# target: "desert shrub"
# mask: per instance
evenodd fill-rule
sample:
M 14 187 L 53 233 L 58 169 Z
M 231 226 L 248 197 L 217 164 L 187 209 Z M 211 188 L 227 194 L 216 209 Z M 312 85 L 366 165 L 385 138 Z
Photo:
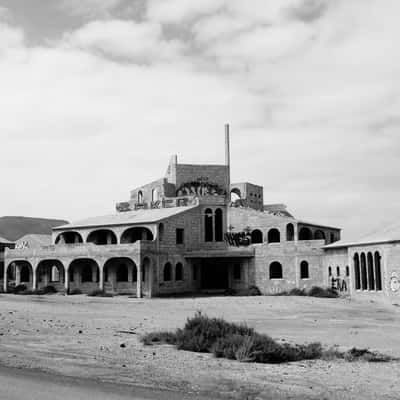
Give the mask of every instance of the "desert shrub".
M 192 318 L 188 319 L 183 329 L 178 329 L 176 333 L 177 337 L 177 345 L 179 349 L 201 352 L 211 352 L 214 344 L 219 338 L 225 337 L 231 335 L 250 335 L 254 333 L 254 330 L 245 324 L 237 324 L 229 323 L 220 318 L 209 318 L 198 313 Z
M 325 298 L 336 298 L 339 296 L 338 295 L 337 291 L 331 288 L 324 288 L 316 286 L 313 286 L 308 292 L 308 296 L 314 297 Z
M 111 293 L 106 292 L 105 290 L 99 289 L 95 289 L 88 293 L 87 296 L 92 297 L 113 297 L 113 294 Z
M 345 352 L 340 352 L 336 346 L 324 350 L 320 343 L 313 343 L 300 345 L 277 342 L 268 335 L 258 333 L 244 324 L 236 324 L 230 323 L 220 318 L 211 318 L 197 313 L 193 318 L 189 318 L 184 327 L 173 332 L 167 331 L 159 331 L 146 334 L 141 339 L 145 345 L 164 344 L 174 344 L 178 349 L 199 352 L 206 352 L 213 353 L 215 357 L 236 360 L 243 362 L 276 363 L 281 363 L 305 360 L 321 359 L 330 360 L 339 358 L 349 361 L 385 362 L 394 360 L 394 358 L 364 349 L 353 348 Z
M 162 344 L 176 344 L 176 335 L 174 332 L 166 331 L 156 331 L 158 332 L 153 332 L 145 334 L 141 339 L 142 341 L 145 345 Z
M 257 286 L 253 285 L 249 287 L 248 291 L 248 295 L 251 296 L 259 296 L 261 295 L 261 291 L 260 290 Z
M 307 293 L 305 289 L 295 288 L 294 288 L 289 291 L 288 295 L 293 296 L 307 296 Z
M 69 293 L 71 295 L 78 295 L 82 294 L 82 291 L 78 288 L 74 288 L 76 289 L 72 289 Z
M 13 292 L 15 294 L 19 294 L 26 291 L 27 290 L 27 286 L 24 284 L 19 284 L 14 287 Z
M 41 289 L 42 294 L 52 294 L 57 293 L 57 289 L 53 286 L 52 285 L 48 285 L 46 286 Z
M 363 349 L 353 348 L 344 353 L 344 354 L 342 358 L 346 359 L 348 361 L 353 361 L 362 360 L 370 362 L 386 362 L 391 361 L 396 359 L 394 358 L 377 352 L 373 352 L 367 349 Z

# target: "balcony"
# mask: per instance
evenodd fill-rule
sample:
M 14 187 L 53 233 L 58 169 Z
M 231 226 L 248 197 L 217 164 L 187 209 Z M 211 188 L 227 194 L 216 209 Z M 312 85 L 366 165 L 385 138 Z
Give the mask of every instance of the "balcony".
M 92 243 L 62 244 L 43 246 L 36 248 L 30 248 L 10 250 L 6 250 L 5 257 L 8 259 L 21 259 L 34 258 L 36 257 L 42 259 L 73 258 L 88 258 L 103 257 L 107 258 L 112 257 L 120 257 L 132 255 L 138 255 L 142 252 L 155 250 L 156 246 L 155 242 L 149 241 L 136 241 L 135 243 L 106 245 L 96 245 Z

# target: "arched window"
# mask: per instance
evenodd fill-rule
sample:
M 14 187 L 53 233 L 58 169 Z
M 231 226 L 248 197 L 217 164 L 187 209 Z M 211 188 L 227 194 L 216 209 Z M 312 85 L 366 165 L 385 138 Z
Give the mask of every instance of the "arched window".
M 166 283 L 166 281 L 171 281 L 172 277 L 172 267 L 171 263 L 167 262 L 164 267 L 163 275 L 163 279 Z
M 234 203 L 241 200 L 241 193 L 239 189 L 237 188 L 233 188 L 231 191 L 231 202 Z
M 159 241 L 162 241 L 164 237 L 164 225 L 165 224 L 161 223 L 159 225 Z
M 213 240 L 213 211 L 209 208 L 205 210 L 205 242 L 212 242 Z
M 263 233 L 258 229 L 256 229 L 251 232 L 251 241 L 253 244 L 262 243 L 263 243 Z
M 82 282 L 91 282 L 93 281 L 93 277 L 92 268 L 90 264 L 84 264 L 82 267 L 82 277 L 81 275 Z
M 273 228 L 268 231 L 268 243 L 279 243 L 280 241 L 280 233 L 278 229 Z
M 314 234 L 314 239 L 317 240 L 324 240 L 326 239 L 325 234 L 322 230 L 316 230 Z
M 128 280 L 128 269 L 127 265 L 123 264 L 119 264 L 117 268 L 116 275 L 116 281 L 119 282 L 127 282 Z
M 151 230 L 145 227 L 132 227 L 134 228 L 129 228 L 123 232 L 120 239 L 120 243 L 123 244 L 135 243 L 137 241 L 152 241 L 155 239 Z
M 328 268 L 328 276 L 331 277 L 332 275 L 332 268 L 330 265 Z
M 215 212 L 215 241 L 218 242 L 222 242 L 223 240 L 223 213 L 222 209 L 217 208 Z
M 178 281 L 183 281 L 183 266 L 180 262 L 176 264 L 175 273 L 175 280 Z
M 368 289 L 368 280 L 367 273 L 366 258 L 365 253 L 362 253 L 361 256 L 361 281 L 363 291 Z
M 93 243 L 97 245 L 117 244 L 117 237 L 113 231 L 106 229 L 100 229 L 98 230 L 92 231 L 88 236 L 86 242 L 89 243 Z
M 51 269 L 51 282 L 59 282 L 60 280 L 60 273 L 58 267 L 54 265 Z
M 294 241 L 294 225 L 290 223 L 286 225 L 286 240 L 289 241 Z
M 138 204 L 143 204 L 143 193 L 144 192 L 140 191 L 138 193 Z
M 22 266 L 22 267 L 20 271 L 20 281 L 25 283 L 30 281 L 30 271 L 28 266 L 26 265 Z
M 376 289 L 377 291 L 381 291 L 382 289 L 382 281 L 381 262 L 381 257 L 378 251 L 376 251 L 374 256 L 375 262 L 375 273 Z
M 270 279 L 282 279 L 283 277 L 282 265 L 278 262 L 273 262 L 272 264 L 271 262 L 269 269 L 269 273 Z
M 375 290 L 375 280 L 374 267 L 374 263 L 373 256 L 371 252 L 368 252 L 367 256 L 368 272 L 368 289 L 371 290 Z
M 361 288 L 361 278 L 360 265 L 360 261 L 358 253 L 355 253 L 354 258 L 354 270 L 355 288 L 356 290 L 360 290 Z
M 350 271 L 349 266 L 346 266 L 346 277 L 349 277 L 350 275 Z
M 335 237 L 334 233 L 331 233 L 330 236 L 330 242 L 333 243 L 335 242 Z
M 300 229 L 299 234 L 299 240 L 312 240 L 312 233 L 310 229 L 306 227 L 304 227 Z
M 336 268 L 336 274 L 339 278 L 340 274 L 340 268 L 338 265 Z
M 307 261 L 302 261 L 300 265 L 300 279 L 308 279 L 309 277 L 309 265 Z

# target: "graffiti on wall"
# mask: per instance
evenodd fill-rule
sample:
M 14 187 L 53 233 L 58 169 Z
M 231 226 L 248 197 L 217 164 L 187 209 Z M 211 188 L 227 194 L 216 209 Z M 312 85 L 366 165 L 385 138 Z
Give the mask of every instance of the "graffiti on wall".
M 341 293 L 343 292 L 347 292 L 348 288 L 347 287 L 347 283 L 345 279 L 337 278 L 332 278 L 331 281 L 331 288 L 336 291 Z
M 396 272 L 392 272 L 390 280 L 390 288 L 392 292 L 398 292 L 400 288 L 400 281 L 397 273 Z
M 194 195 L 198 196 L 221 195 L 226 195 L 226 191 L 217 184 L 210 182 L 207 177 L 199 177 L 196 181 L 188 182 L 183 184 L 177 189 L 176 193 L 177 197 Z
M 251 243 L 251 235 L 247 232 L 228 232 L 226 233 L 225 234 L 225 241 L 228 245 L 233 246 L 249 246 Z

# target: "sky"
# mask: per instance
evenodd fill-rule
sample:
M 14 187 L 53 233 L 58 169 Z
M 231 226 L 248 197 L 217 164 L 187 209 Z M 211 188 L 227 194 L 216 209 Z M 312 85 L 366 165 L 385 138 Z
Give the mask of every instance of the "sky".
M 128 200 L 131 189 L 162 177 L 173 153 L 184 163 L 224 163 L 224 123 L 231 124 L 232 182 L 248 181 L 264 186 L 266 203 L 284 203 L 297 218 L 343 228 L 344 237 L 351 239 L 400 220 L 400 111 L 400 53 L 398 49 L 400 2 L 394 0 L 316 0 L 0 0 L 0 214 L 63 218 L 70 221 L 114 212 L 116 202 Z

